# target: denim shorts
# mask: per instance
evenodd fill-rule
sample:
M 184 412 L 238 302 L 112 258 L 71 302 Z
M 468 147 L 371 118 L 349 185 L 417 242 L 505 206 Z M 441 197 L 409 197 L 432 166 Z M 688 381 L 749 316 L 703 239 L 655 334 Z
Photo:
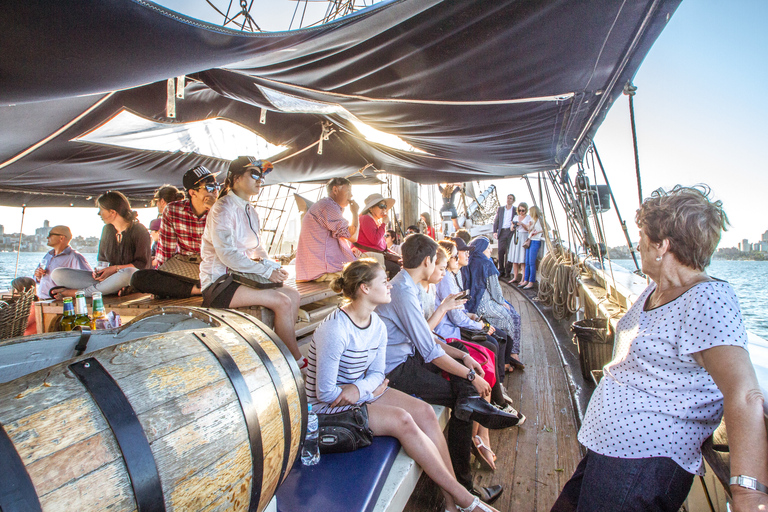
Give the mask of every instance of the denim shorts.
M 670 458 L 660 457 L 627 459 L 605 456 L 589 450 L 578 466 L 570 480 L 566 484 L 550 512 L 618 512 L 651 511 L 678 512 L 690 490 L 694 477 Z

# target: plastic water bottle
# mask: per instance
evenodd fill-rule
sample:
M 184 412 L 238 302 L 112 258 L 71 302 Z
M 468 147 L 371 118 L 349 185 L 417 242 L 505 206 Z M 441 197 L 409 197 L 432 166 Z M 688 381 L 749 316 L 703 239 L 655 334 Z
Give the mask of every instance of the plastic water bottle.
M 301 459 L 303 465 L 306 466 L 316 465 L 320 459 L 320 455 L 318 441 L 318 419 L 316 414 L 312 409 L 312 405 L 308 403 L 308 415 L 307 432 L 304 445 L 302 450 Z

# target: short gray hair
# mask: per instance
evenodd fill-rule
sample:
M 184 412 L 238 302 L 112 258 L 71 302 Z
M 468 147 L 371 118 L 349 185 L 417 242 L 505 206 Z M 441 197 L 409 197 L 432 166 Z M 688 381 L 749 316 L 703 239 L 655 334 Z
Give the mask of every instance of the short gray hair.
M 331 196 L 333 187 L 338 187 L 347 185 L 351 185 L 351 182 L 347 178 L 339 177 L 330 179 L 326 186 L 328 195 Z

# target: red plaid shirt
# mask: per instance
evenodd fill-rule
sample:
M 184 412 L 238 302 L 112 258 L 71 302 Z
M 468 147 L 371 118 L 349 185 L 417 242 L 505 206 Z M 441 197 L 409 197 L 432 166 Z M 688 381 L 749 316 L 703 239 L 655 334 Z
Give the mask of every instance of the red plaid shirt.
M 201 241 L 208 214 L 207 210 L 199 219 L 194 213 L 189 199 L 169 203 L 164 210 L 160 230 L 160 238 L 158 244 L 156 257 L 159 264 L 169 259 L 175 254 L 179 253 L 187 255 L 200 254 Z

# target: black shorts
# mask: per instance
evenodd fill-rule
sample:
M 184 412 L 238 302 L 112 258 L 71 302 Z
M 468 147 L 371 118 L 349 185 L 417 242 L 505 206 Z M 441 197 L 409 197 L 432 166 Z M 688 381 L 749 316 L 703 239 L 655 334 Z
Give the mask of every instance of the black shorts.
M 203 298 L 202 307 L 217 308 L 229 308 L 232 299 L 236 291 L 241 285 L 233 280 L 231 274 L 225 274 L 217 279 L 217 280 L 202 291 Z

